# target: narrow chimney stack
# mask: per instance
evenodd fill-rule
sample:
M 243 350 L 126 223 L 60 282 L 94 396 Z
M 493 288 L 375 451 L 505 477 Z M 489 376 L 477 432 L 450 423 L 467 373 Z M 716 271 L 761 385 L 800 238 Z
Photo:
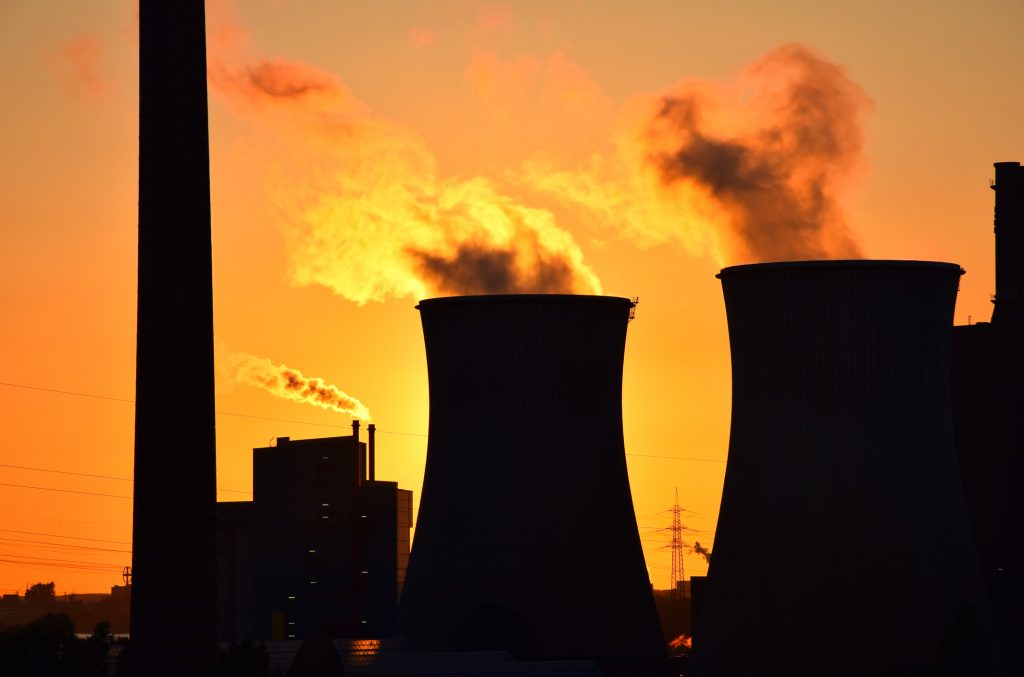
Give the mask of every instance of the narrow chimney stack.
M 369 481 L 375 481 L 375 435 L 376 429 L 375 424 L 372 423 L 368 425 L 369 474 Z
M 362 452 L 359 445 L 360 429 L 360 421 L 357 419 L 353 419 L 352 424 L 352 435 L 354 447 L 356 451 L 358 460 L 358 477 L 360 483 L 365 482 L 366 468 L 366 461 L 365 456 Z
M 1024 169 L 1019 162 L 997 162 L 995 166 L 995 178 L 991 186 L 995 193 L 994 228 L 996 243 L 996 287 L 992 320 L 994 324 L 1024 325 Z

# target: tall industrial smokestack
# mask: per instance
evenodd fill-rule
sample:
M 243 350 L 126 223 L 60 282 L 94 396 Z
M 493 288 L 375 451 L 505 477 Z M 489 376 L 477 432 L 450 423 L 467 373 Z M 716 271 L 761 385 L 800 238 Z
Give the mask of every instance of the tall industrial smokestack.
M 399 611 L 399 634 L 420 650 L 505 649 L 524 659 L 588 659 L 597 661 L 606 675 L 661 675 L 665 654 L 634 515 L 624 453 L 621 405 L 623 355 L 631 302 L 625 298 L 555 295 L 500 295 L 431 299 L 420 302 L 429 376 L 430 414 L 426 470 L 416 535 Z
M 993 324 L 1012 324 L 1024 328 L 1024 169 L 1019 162 L 999 162 L 994 164 L 996 177 L 991 187 L 995 192 L 994 228 L 996 243 L 996 288 L 992 320 Z
M 354 445 L 358 458 L 358 476 L 360 485 L 366 481 L 367 464 L 365 452 L 360 447 L 359 441 L 360 433 L 360 421 L 354 418 L 351 423 Z
M 131 645 L 126 667 L 132 675 L 205 675 L 215 666 L 217 622 L 215 430 L 210 197 L 204 7 L 203 0 L 140 0 L 139 216 L 137 364 L 131 619 Z
M 368 442 L 369 464 L 369 475 L 368 477 L 369 481 L 375 481 L 375 436 L 376 428 L 375 424 L 372 423 L 368 425 Z
M 690 669 L 696 677 L 747 675 L 846 676 L 931 673 L 942 649 L 956 651 L 991 633 L 991 619 L 957 469 L 951 415 L 950 382 L 951 328 L 960 267 L 945 263 L 864 260 L 791 262 L 730 267 L 720 273 L 726 304 L 732 360 L 733 398 L 729 453 L 719 521 Z M 990 674 L 991 663 L 981 654 L 969 674 Z M 856 646 L 867 631 L 870 646 Z

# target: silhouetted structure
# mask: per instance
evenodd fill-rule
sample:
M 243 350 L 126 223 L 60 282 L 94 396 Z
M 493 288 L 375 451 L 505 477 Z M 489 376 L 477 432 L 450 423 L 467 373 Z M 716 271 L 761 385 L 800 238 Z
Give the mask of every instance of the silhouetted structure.
M 958 456 L 977 546 L 987 578 L 1004 648 L 1018 645 L 1024 633 L 1024 504 L 1020 499 L 1024 470 L 1024 431 L 1021 420 L 1021 390 L 1024 385 L 1024 168 L 1018 162 L 995 163 L 996 178 L 992 186 L 995 192 L 996 288 L 992 321 L 953 328 L 953 398 Z M 1006 656 L 1016 675 L 1024 675 L 1024 659 L 1011 653 Z
M 400 489 L 395 482 L 373 481 L 367 477 L 367 445 L 358 440 L 359 421 L 353 422 L 353 436 L 301 440 L 279 437 L 275 447 L 253 449 L 254 496 L 252 502 L 223 502 L 218 504 L 218 533 L 220 584 L 220 637 L 227 642 L 246 639 L 303 639 L 316 636 L 342 638 L 390 636 L 394 630 L 395 614 L 409 556 L 412 492 Z
M 596 661 L 608 675 L 659 675 L 666 657 L 636 525 L 625 463 L 621 413 L 621 384 L 625 338 L 631 303 L 625 298 L 555 295 L 500 295 L 430 299 L 419 303 L 425 338 L 430 394 L 429 440 L 423 494 L 409 571 L 400 606 L 399 632 L 415 649 L 427 651 L 505 649 L 521 660 L 587 659 Z
M 148 676 L 201 674 L 214 665 L 217 627 L 216 610 L 215 434 L 210 202 L 204 7 L 203 0 L 141 0 L 139 7 L 140 35 L 139 231 L 137 363 L 131 637 L 131 673 Z
M 945 263 L 864 260 L 773 263 L 729 267 L 720 272 L 728 317 L 733 379 L 731 438 L 721 508 L 707 582 L 699 597 L 691 671 L 697 677 L 748 675 L 829 676 L 902 675 L 934 667 L 940 648 L 969 640 L 954 621 L 959 608 L 981 633 L 990 630 L 989 611 L 956 465 L 950 398 L 950 353 L 953 310 L 961 268 Z M 969 674 L 985 674 L 992 656 L 969 657 L 981 668 Z
M 53 583 L 47 584 L 37 583 L 26 590 L 26 595 L 6 594 L 0 597 L 0 628 L 15 625 L 25 625 L 47 614 L 57 614 L 66 615 L 80 631 L 85 631 L 107 622 L 112 633 L 127 633 L 129 629 L 130 586 L 112 586 L 110 594 L 99 593 L 71 594 L 55 595 Z
M 1019 162 L 1001 162 L 994 165 L 996 177 L 991 186 L 995 193 L 994 231 L 996 236 L 996 291 L 994 300 L 993 325 L 1024 327 L 1024 169 Z

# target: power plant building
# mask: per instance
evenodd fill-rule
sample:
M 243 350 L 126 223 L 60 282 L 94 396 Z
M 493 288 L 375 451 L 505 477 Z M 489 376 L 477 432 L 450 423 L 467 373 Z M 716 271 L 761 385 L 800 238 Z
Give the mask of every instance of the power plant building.
M 358 420 L 351 436 L 300 440 L 278 437 L 276 446 L 253 449 L 253 500 L 249 502 L 222 502 L 218 504 L 218 535 L 220 598 L 220 640 L 238 642 L 247 639 L 305 639 L 315 635 L 336 638 L 387 637 L 394 633 L 395 616 L 409 555 L 412 493 L 391 482 L 376 481 L 368 472 L 367 444 L 358 440 Z M 375 455 L 374 426 L 370 424 L 370 460 Z
M 699 605 L 690 673 L 697 677 L 764 675 L 855 677 L 885 674 L 923 674 L 941 660 L 942 652 L 971 646 L 976 637 L 992 636 L 991 616 L 958 472 L 951 413 L 950 360 L 953 311 L 961 268 L 947 263 L 860 260 L 790 262 L 734 266 L 721 271 L 732 357 L 733 397 L 729 453 L 714 552 Z M 982 654 L 970 658 L 971 674 L 990 674 L 997 661 L 991 641 Z
M 621 409 L 622 373 L 626 332 L 633 304 L 626 298 L 558 295 L 496 295 L 431 299 L 420 302 L 429 380 L 430 410 L 427 461 L 416 535 L 400 607 L 398 633 L 417 651 L 507 650 L 518 660 L 593 660 L 606 675 L 662 675 L 667 661 L 635 519 L 625 461 Z
M 995 193 L 995 290 L 992 320 L 953 328 L 953 399 L 957 451 L 976 542 L 986 576 L 1003 645 L 1008 648 L 1019 644 L 1024 633 L 1024 511 L 1024 502 L 1020 501 L 1021 483 L 1024 478 L 1024 429 L 1021 418 L 1022 388 L 1024 384 L 1024 168 L 1017 162 L 996 162 L 992 188 Z M 1024 660 L 1009 651 L 1007 657 L 1014 675 L 1024 675 Z

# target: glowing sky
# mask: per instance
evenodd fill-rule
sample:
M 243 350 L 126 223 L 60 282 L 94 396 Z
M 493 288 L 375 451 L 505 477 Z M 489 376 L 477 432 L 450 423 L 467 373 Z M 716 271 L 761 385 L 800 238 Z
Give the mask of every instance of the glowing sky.
M 993 281 L 991 163 L 1024 158 L 1024 88 L 1019 41 L 1024 5 L 1014 0 L 971 2 L 767 2 L 455 1 L 220 0 L 208 3 L 215 313 L 218 360 L 218 482 L 222 500 L 243 500 L 251 482 L 251 450 L 279 435 L 296 438 L 348 433 L 349 410 L 365 404 L 379 427 L 378 475 L 420 493 L 427 427 L 426 375 L 416 298 L 453 291 L 465 278 L 453 262 L 510 262 L 521 289 L 539 288 L 535 270 L 554 261 L 562 286 L 642 299 L 627 342 L 623 405 L 629 472 L 652 581 L 660 588 L 669 582 L 668 509 L 677 486 L 692 540 L 711 548 L 727 450 L 730 396 L 728 342 L 717 271 L 723 263 L 814 253 L 954 261 L 965 267 L 956 320 L 988 319 Z M 109 400 L 0 385 L 5 441 L 0 450 L 0 591 L 22 590 L 26 582 L 57 580 L 58 592 L 104 590 L 130 558 L 130 481 L 26 470 L 31 467 L 129 479 L 132 471 L 133 409 L 134 378 L 137 108 L 137 40 L 132 0 L 0 0 L 0 73 L 6 95 L 0 110 L 0 382 L 114 398 Z M 706 154 L 709 139 L 741 147 L 778 181 L 761 192 L 722 186 Z M 332 409 L 275 396 L 258 384 L 265 367 L 285 366 L 340 389 Z M 799 206 L 822 186 L 830 198 L 822 212 Z M 806 216 L 795 250 L 777 247 Z M 702 556 L 687 554 L 687 574 L 706 571 Z M 684 115 L 699 101 L 699 125 Z M 780 211 L 779 196 L 798 206 Z

